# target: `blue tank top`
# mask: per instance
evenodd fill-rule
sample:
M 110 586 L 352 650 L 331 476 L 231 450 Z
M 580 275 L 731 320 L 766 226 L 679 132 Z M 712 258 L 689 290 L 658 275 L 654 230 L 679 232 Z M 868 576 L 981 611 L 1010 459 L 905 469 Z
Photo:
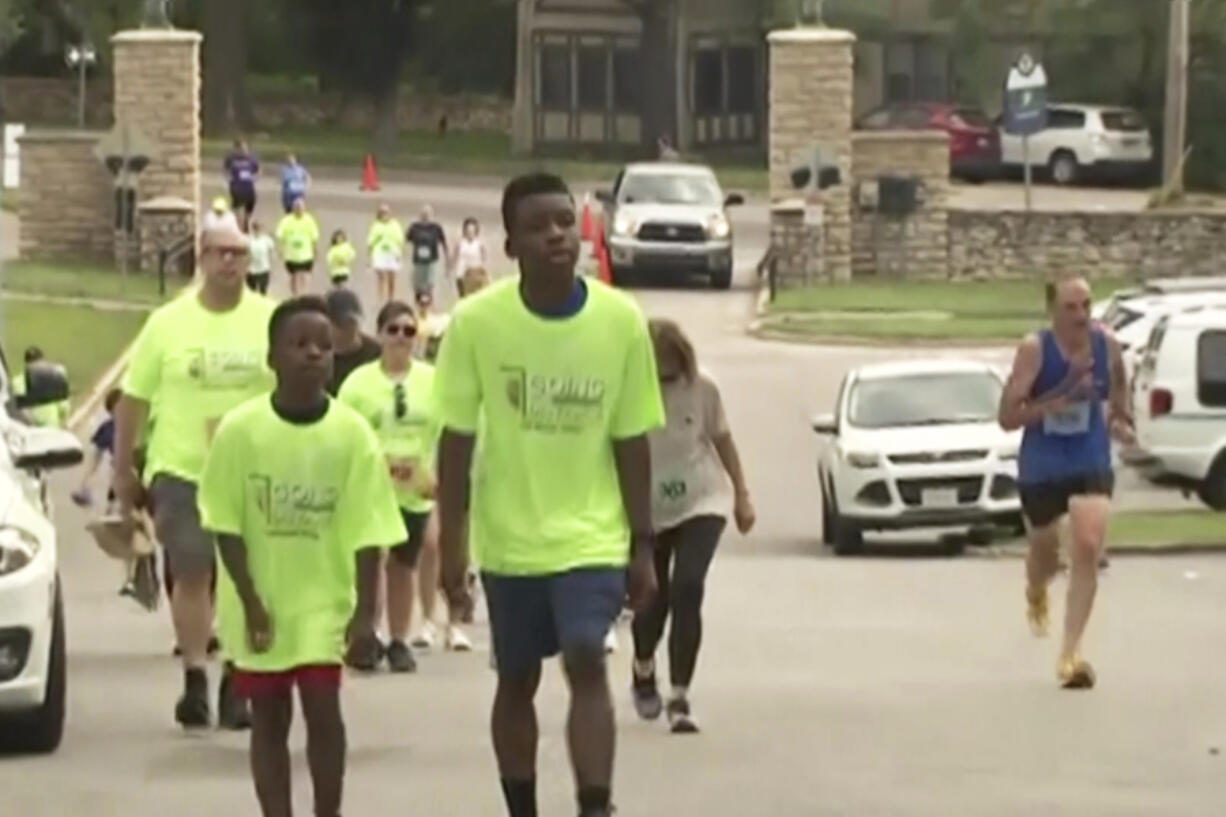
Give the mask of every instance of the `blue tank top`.
M 1100 330 L 1093 329 L 1091 333 L 1094 391 L 1093 398 L 1071 404 L 1062 410 L 1048 415 L 1035 424 L 1025 427 L 1019 455 L 1019 483 L 1025 485 L 1057 481 L 1110 472 L 1112 468 L 1110 439 L 1104 416 L 1103 405 L 1110 393 L 1109 353 L 1106 338 Z M 1031 398 L 1036 399 L 1060 385 L 1068 375 L 1069 365 L 1050 330 L 1043 330 L 1040 335 L 1043 362 L 1031 392 Z

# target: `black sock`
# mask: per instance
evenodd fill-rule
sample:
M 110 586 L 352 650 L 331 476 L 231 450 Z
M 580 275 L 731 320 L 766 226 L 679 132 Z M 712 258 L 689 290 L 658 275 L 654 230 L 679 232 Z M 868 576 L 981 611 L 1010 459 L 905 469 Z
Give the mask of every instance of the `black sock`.
M 586 815 L 593 811 L 603 812 L 609 808 L 611 796 L 610 789 L 606 787 L 585 786 L 578 789 L 578 802 L 581 814 Z
M 537 807 L 535 783 L 535 779 L 518 780 L 503 778 L 501 784 L 508 810 L 509 817 L 537 817 Z

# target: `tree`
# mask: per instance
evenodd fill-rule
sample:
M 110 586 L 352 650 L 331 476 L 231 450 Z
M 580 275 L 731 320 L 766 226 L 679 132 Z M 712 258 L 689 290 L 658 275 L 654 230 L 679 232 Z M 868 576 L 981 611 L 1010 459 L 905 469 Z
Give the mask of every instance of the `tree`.
M 641 74 L 642 90 L 641 133 L 644 146 L 652 149 L 659 138 L 667 138 L 674 146 L 677 141 L 676 49 L 675 34 L 677 28 L 678 0 L 621 0 L 639 16 L 641 23 Z
M 254 124 L 254 116 L 246 93 L 245 82 L 248 64 L 249 23 L 251 10 L 249 0 L 209 0 L 204 4 L 203 15 L 204 42 L 203 49 L 203 99 L 202 118 L 206 132 L 219 133 L 232 126 L 249 130 Z

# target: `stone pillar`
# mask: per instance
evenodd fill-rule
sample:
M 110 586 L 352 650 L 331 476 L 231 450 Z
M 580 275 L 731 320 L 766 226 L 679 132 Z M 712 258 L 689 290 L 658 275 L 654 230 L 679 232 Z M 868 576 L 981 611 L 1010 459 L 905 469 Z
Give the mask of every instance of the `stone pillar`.
M 773 255 L 775 285 L 780 289 L 800 287 L 829 281 L 824 261 L 823 229 L 808 218 L 806 204 L 802 199 L 794 198 L 772 203 L 770 218 L 770 238 Z
M 137 227 L 139 239 L 139 265 L 142 272 L 157 274 L 159 267 L 161 253 L 175 253 L 180 250 L 189 250 L 193 243 L 194 211 L 192 203 L 184 199 L 172 197 L 160 197 L 143 202 L 138 209 Z M 168 259 L 167 277 L 181 266 L 177 263 L 181 258 L 190 256 L 190 252 L 181 252 Z
M 789 180 L 791 170 L 801 152 L 815 145 L 827 151 L 827 161 L 838 161 L 843 184 L 823 192 L 825 269 L 828 277 L 839 282 L 851 277 L 851 227 L 850 186 L 852 175 L 852 130 L 854 75 L 853 51 L 856 39 L 851 32 L 818 27 L 774 31 L 768 37 L 770 56 L 769 125 L 770 189 L 772 201 L 797 196 Z
M 139 184 L 142 200 L 170 196 L 191 201 L 196 214 L 200 214 L 200 160 L 201 102 L 200 49 L 203 36 L 196 32 L 167 29 L 142 29 L 121 32 L 113 36 L 115 87 L 114 113 L 117 124 L 128 126 L 152 143 L 155 156 L 140 176 Z M 191 230 L 198 232 L 194 217 Z
M 21 162 L 17 211 L 20 226 L 19 255 L 23 260 L 101 262 L 109 266 L 112 259 L 113 224 L 112 178 L 93 152 L 101 134 L 76 131 L 30 131 L 19 139 Z

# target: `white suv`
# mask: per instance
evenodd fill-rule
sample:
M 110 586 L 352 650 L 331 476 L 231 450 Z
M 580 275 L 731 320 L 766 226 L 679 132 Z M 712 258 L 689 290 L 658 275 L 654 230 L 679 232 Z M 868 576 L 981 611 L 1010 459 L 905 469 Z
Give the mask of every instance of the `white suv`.
M 841 386 L 834 414 L 814 418 L 813 429 L 830 440 L 819 454 L 818 469 L 823 511 L 822 538 L 840 554 L 856 552 L 863 546 L 863 531 L 929 528 L 968 528 L 978 531 L 1002 524 L 1018 530 L 1022 523 L 1016 479 L 1020 432 L 1004 432 L 996 420 L 1004 380 L 997 368 L 974 361 L 929 360 L 863 366 L 848 373 Z
M 1029 138 L 1029 160 L 1033 168 L 1046 169 L 1055 183 L 1067 186 L 1087 176 L 1111 176 L 1139 177 L 1150 169 L 1154 154 L 1150 131 L 1140 113 L 1126 108 L 1088 105 L 1060 104 L 1048 106 L 1048 127 Z M 1025 162 L 1022 137 L 1008 133 L 1000 128 L 1002 165 L 1021 168 Z
M 1137 425 L 1138 446 L 1122 455 L 1125 461 L 1153 483 L 1178 486 L 1186 492 L 1195 492 L 1209 507 L 1226 511 L 1226 305 L 1209 305 L 1187 309 L 1160 318 L 1152 333 L 1134 379 L 1133 402 Z

